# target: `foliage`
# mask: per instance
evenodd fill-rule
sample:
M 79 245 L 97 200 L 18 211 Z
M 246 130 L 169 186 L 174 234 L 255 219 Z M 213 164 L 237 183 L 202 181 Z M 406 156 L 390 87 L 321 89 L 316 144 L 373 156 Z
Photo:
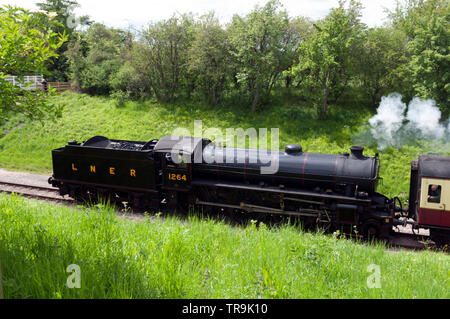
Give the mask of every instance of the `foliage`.
M 364 41 L 362 45 L 356 53 L 356 58 L 358 62 L 359 77 L 365 90 L 367 95 L 370 99 L 372 107 L 376 107 L 377 103 L 383 95 L 388 94 L 394 91 L 398 92 L 403 91 L 403 86 L 406 86 L 403 75 L 405 75 L 404 68 L 407 68 L 408 56 L 407 40 L 403 32 L 389 27 L 367 29 L 363 35 Z
M 392 25 L 397 29 L 405 33 L 409 41 L 408 45 L 409 53 L 408 67 L 414 94 L 423 98 L 431 98 L 436 100 L 441 109 L 448 114 L 450 113 L 450 102 L 448 98 L 450 94 L 450 55 L 449 50 L 450 28 L 449 24 L 450 18 L 450 3 L 445 0 L 408 0 L 403 4 L 397 1 L 397 8 L 390 15 Z
M 151 88 L 145 76 L 145 72 L 141 69 L 136 69 L 132 62 L 128 60 L 124 62 L 124 63 L 117 72 L 116 74 L 113 74 L 110 80 L 110 84 L 115 93 L 112 94 L 120 94 L 128 96 L 129 98 L 137 100 L 142 98 L 151 97 Z
M 170 19 L 151 24 L 142 32 L 140 44 L 137 48 L 140 54 L 144 55 L 143 60 L 139 62 L 145 65 L 140 71 L 145 72 L 145 75 L 148 79 L 148 83 L 157 99 L 162 102 L 173 101 L 176 93 L 187 87 L 188 78 L 186 73 L 187 69 L 186 64 L 189 48 L 194 38 L 193 27 L 194 22 L 192 16 L 188 15 L 182 15 L 178 17 L 174 16 Z
M 122 107 L 126 104 L 124 103 L 130 99 L 129 92 L 130 91 L 126 91 L 118 90 L 116 91 L 115 91 L 110 95 L 113 100 L 115 101 L 115 105 L 118 107 Z
M 320 118 L 327 117 L 329 104 L 334 104 L 343 99 L 352 99 L 351 103 L 359 103 L 376 107 L 382 95 L 397 91 L 407 99 L 417 96 L 435 99 L 445 116 L 450 113 L 449 92 L 449 3 L 444 0 L 407 0 L 390 13 L 390 21 L 385 26 L 369 29 L 360 22 L 361 5 L 357 0 L 341 1 L 325 18 L 315 21 L 302 17 L 290 17 L 277 0 L 268 1 L 263 7 L 257 6 L 246 16 L 235 15 L 229 25 L 221 25 L 213 13 L 198 17 L 191 14 L 175 15 L 169 19 L 151 23 L 134 36 L 130 32 L 95 24 L 84 30 L 73 28 L 73 9 L 79 4 L 74 0 L 46 0 L 38 5 L 46 14 L 32 14 L 44 33 L 66 32 L 68 41 L 54 49 L 56 55 L 47 57 L 40 71 L 54 79 L 70 78 L 74 85 L 88 93 L 105 95 L 111 92 L 134 100 L 152 98 L 164 103 L 184 100 L 204 102 L 224 106 L 234 104 L 250 108 L 253 112 L 278 98 L 279 102 L 288 101 L 292 96 L 280 96 L 279 92 L 290 92 L 301 99 L 314 105 Z M 89 17 L 84 16 L 76 20 L 82 27 L 90 24 Z M 283 87 L 291 89 L 273 93 L 273 89 Z
M 74 10 L 80 6 L 77 1 L 73 0 L 45 0 L 45 2 L 40 2 L 36 3 L 37 7 L 41 10 L 49 14 L 53 14 L 54 18 L 59 24 L 55 29 L 56 32 L 61 33 L 65 32 L 69 35 L 69 39 L 72 40 L 72 37 L 75 33 L 76 28 L 92 24 L 92 22 L 88 16 L 75 17 Z M 75 25 L 76 22 L 80 25 Z
M 96 23 L 89 27 L 86 34 L 80 34 L 77 40 L 69 45 L 69 49 L 66 53 L 69 59 L 71 74 L 71 78 L 74 84 L 78 86 L 82 89 L 92 94 L 107 94 L 112 91 L 112 87 L 111 83 L 124 62 L 126 53 L 131 45 L 132 37 L 129 33 L 104 26 L 104 25 Z
M 330 96 L 334 94 L 336 99 L 340 95 L 347 85 L 352 74 L 353 58 L 353 53 L 357 50 L 355 49 L 361 42 L 361 34 L 363 27 L 359 20 L 361 13 L 361 4 L 352 0 L 348 9 L 345 9 L 344 2 L 340 2 L 340 6 L 331 10 L 329 14 L 325 19 L 314 25 L 316 29 L 314 36 L 310 37 L 306 41 L 302 42 L 298 50 L 299 54 L 299 63 L 293 67 L 291 73 L 296 74 L 301 73 L 306 74 L 305 79 L 305 84 L 309 87 L 311 96 L 317 108 L 321 118 L 325 118 L 327 114 L 327 110 Z
M 410 44 L 410 49 L 412 54 L 411 59 L 409 64 L 412 72 L 414 89 L 418 96 L 425 98 L 434 98 L 444 111 L 450 115 L 450 8 L 450 2 L 444 0 L 442 1 L 431 1 L 427 2 L 425 8 L 429 10 L 431 14 L 421 15 L 414 32 L 414 39 Z
M 228 34 L 221 26 L 217 18 L 211 14 L 205 16 L 197 23 L 195 33 L 195 38 L 189 50 L 188 61 L 189 75 L 195 78 L 197 86 L 202 92 L 207 101 L 215 105 L 220 98 L 222 92 L 225 88 L 231 72 L 230 64 L 232 63 L 230 52 L 230 48 Z
M 57 56 L 57 50 L 63 43 L 67 39 L 66 35 L 62 35 L 52 31 L 51 26 L 55 25 L 43 13 L 33 13 L 29 11 L 15 7 L 5 6 L 7 7 L 0 7 L 0 118 L 4 118 L 11 113 L 20 113 L 24 114 L 28 117 L 36 119 L 42 119 L 55 116 L 60 112 L 60 108 L 55 108 L 47 102 L 45 94 L 40 91 L 33 92 L 25 90 L 21 90 L 19 86 L 14 86 L 4 78 L 8 75 L 16 75 L 22 78 L 24 75 L 44 73 L 44 64 L 50 59 Z
M 395 11 L 390 13 L 390 20 L 385 26 L 369 29 L 360 22 L 362 6 L 357 0 L 341 1 L 325 18 L 313 21 L 305 17 L 289 17 L 278 0 L 272 0 L 243 16 L 235 15 L 229 24 L 221 25 L 213 13 L 198 17 L 191 14 L 175 15 L 169 19 L 151 23 L 140 31 L 135 38 L 130 36 L 125 47 L 122 40 L 107 36 L 115 41 L 100 41 L 100 51 L 92 53 L 94 62 L 104 55 L 100 64 L 92 63 L 89 53 L 98 43 L 93 42 L 92 35 L 98 27 L 73 33 L 77 40 L 69 44 L 70 77 L 75 84 L 91 93 L 102 94 L 121 91 L 132 99 L 154 98 L 163 103 L 183 100 L 204 102 L 224 106 L 232 104 L 250 108 L 253 112 L 273 101 L 272 89 L 283 87 L 294 89 L 283 92 L 296 91 L 294 95 L 314 105 L 320 118 L 326 118 L 330 104 L 335 104 L 355 92 L 352 102 L 376 107 L 382 95 L 397 91 L 409 100 L 416 96 L 436 99 L 442 111 L 448 112 L 448 46 L 448 0 L 407 0 L 404 6 L 399 4 Z M 109 34 L 116 34 L 120 31 L 103 27 Z M 288 101 L 292 96 L 277 96 L 282 101 Z M 57 2 L 70 0 L 47 0 Z
M 274 85 L 284 70 L 291 65 L 292 57 L 289 55 L 290 49 L 285 47 L 291 45 L 291 39 L 287 39 L 290 35 L 288 31 L 289 23 L 287 12 L 280 10 L 281 3 L 275 0 L 271 0 L 263 7 L 257 8 L 245 17 L 234 15 L 230 30 L 230 41 L 232 48 L 232 53 L 235 58 L 235 62 L 237 65 L 237 72 L 236 77 L 239 83 L 244 85 L 247 92 L 251 94 L 251 109 L 254 113 L 261 97 L 267 99 Z
M 289 25 L 287 29 L 286 34 L 284 38 L 284 49 L 287 56 L 287 60 L 290 61 L 290 65 L 286 69 L 290 67 L 299 63 L 299 57 L 298 50 L 301 43 L 311 38 L 314 34 L 315 29 L 312 22 L 309 18 L 305 17 L 297 17 L 289 19 Z M 284 71 L 282 75 L 285 80 L 285 85 L 288 89 L 293 83 L 297 89 L 301 89 L 305 74 L 301 72 L 297 72 L 294 74 Z
M 69 65 L 67 58 L 64 54 L 67 50 L 69 44 L 76 40 L 76 28 L 89 25 L 93 22 L 86 16 L 76 17 L 74 13 L 75 8 L 80 7 L 76 0 L 45 0 L 45 2 L 40 2 L 36 4 L 40 10 L 47 13 L 47 15 L 52 16 L 53 20 L 59 23 L 53 27 L 54 32 L 61 33 L 61 34 L 65 33 L 68 37 L 66 42 L 57 49 L 58 56 L 53 58 L 46 62 L 45 67 L 48 72 L 47 81 L 68 81 Z

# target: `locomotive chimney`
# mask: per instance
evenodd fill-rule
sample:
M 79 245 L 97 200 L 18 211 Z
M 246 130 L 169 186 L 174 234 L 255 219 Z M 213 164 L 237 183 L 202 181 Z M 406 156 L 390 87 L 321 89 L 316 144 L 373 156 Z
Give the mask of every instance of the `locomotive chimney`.
M 361 159 L 361 158 L 365 158 L 364 154 L 363 156 L 364 147 L 358 146 L 353 146 L 349 149 L 351 150 L 351 155 L 356 158 Z

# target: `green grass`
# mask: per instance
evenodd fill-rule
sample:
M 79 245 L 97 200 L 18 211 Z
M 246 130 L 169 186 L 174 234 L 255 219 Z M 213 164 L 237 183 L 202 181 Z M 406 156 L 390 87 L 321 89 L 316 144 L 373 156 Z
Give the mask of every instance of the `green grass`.
M 264 227 L 257 228 L 252 224 L 244 228 L 237 228 L 204 218 L 191 217 L 187 219 L 153 217 L 141 222 L 119 219 L 112 210 L 105 207 L 86 208 L 68 208 L 0 194 L 0 257 L 5 298 L 449 298 L 450 279 L 449 264 L 450 258 L 447 254 L 430 252 L 390 252 L 380 245 L 370 245 L 324 235 L 305 233 L 294 226 Z M 80 265 L 81 272 L 81 289 L 70 289 L 65 285 L 70 274 L 65 269 L 72 264 Z M 367 288 L 367 278 L 374 273 L 366 271 L 372 264 L 379 265 L 381 288 Z
M 185 127 L 193 133 L 193 120 L 202 120 L 204 132 L 207 128 L 215 127 L 220 128 L 225 133 L 225 128 L 280 128 L 280 149 L 291 143 L 298 143 L 308 152 L 340 153 L 347 152 L 354 143 L 365 144 L 365 141 L 353 140 L 366 130 L 365 124 L 373 114 L 371 110 L 356 105 L 330 106 L 329 120 L 323 121 L 315 120 L 315 110 L 301 102 L 267 106 L 264 110 L 253 114 L 246 109 L 235 107 L 215 107 L 190 103 L 167 104 L 163 105 L 152 101 L 142 102 L 126 102 L 124 106 L 116 107 L 113 99 L 72 93 L 66 93 L 52 99 L 52 102 L 64 105 L 65 109 L 61 118 L 54 122 L 34 123 L 26 122 L 12 130 L 20 121 L 20 117 L 0 126 L 0 128 L 0 167 L 10 169 L 48 174 L 52 172 L 51 161 L 51 150 L 65 145 L 67 141 L 75 139 L 82 141 L 96 135 L 102 135 L 114 139 L 140 140 L 145 141 L 171 134 L 178 127 Z M 399 150 L 389 149 L 380 153 L 382 184 L 378 190 L 388 196 L 399 196 L 404 200 L 408 198 L 409 186 L 410 163 L 418 154 L 431 151 L 425 146 L 408 146 Z M 378 151 L 372 147 L 366 150 L 366 154 L 373 155 Z M 10 131 L 5 137 L 1 133 Z

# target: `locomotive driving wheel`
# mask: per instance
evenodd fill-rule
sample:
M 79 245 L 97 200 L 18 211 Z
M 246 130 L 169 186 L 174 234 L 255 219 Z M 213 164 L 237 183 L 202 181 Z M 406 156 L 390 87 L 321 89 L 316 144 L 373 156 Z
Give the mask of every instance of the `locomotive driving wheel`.
M 362 233 L 364 237 L 364 238 L 371 239 L 379 237 L 380 231 L 380 225 L 377 221 L 373 220 L 369 220 L 365 222 L 362 227 Z

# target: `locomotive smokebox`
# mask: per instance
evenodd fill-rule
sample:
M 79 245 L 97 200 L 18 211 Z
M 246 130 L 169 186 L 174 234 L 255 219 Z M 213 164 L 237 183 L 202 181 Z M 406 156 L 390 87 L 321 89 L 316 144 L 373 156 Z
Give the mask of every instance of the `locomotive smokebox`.
M 363 159 L 366 157 L 363 155 L 364 147 L 358 146 L 353 146 L 349 149 L 351 150 L 351 155 L 355 158 L 359 159 Z

